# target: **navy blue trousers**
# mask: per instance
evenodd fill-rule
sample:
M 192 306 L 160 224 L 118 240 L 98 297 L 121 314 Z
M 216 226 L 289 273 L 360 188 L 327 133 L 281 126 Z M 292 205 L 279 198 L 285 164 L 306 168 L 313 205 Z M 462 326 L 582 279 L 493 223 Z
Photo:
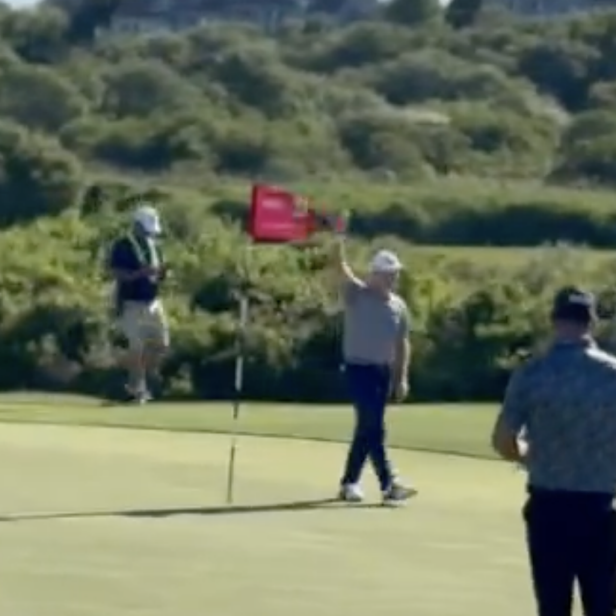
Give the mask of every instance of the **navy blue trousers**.
M 388 489 L 393 479 L 393 472 L 386 451 L 386 438 L 385 413 L 391 385 L 391 372 L 386 366 L 347 364 L 345 368 L 348 389 L 355 411 L 355 431 L 348 455 L 342 483 L 358 483 L 366 462 L 370 458 L 382 490 Z
M 533 489 L 524 510 L 529 553 L 539 616 L 572 616 L 572 599 L 576 581 L 579 588 L 584 614 L 588 616 L 616 616 L 616 513 L 612 508 L 612 496 L 608 494 L 592 494 L 542 491 Z

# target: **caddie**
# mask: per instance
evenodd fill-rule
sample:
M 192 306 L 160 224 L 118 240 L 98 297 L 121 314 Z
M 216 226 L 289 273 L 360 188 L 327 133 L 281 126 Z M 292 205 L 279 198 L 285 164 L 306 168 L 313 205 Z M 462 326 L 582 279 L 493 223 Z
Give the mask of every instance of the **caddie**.
M 114 310 L 117 324 L 129 345 L 127 360 L 128 379 L 126 385 L 129 401 L 144 403 L 152 398 L 148 380 L 158 377 L 161 364 L 169 345 L 168 327 L 162 303 L 159 296 L 161 284 L 166 278 L 167 270 L 159 243 L 162 227 L 158 211 L 151 205 L 143 204 L 134 211 L 132 225 L 128 232 L 116 240 L 111 249 L 109 265 L 115 281 Z

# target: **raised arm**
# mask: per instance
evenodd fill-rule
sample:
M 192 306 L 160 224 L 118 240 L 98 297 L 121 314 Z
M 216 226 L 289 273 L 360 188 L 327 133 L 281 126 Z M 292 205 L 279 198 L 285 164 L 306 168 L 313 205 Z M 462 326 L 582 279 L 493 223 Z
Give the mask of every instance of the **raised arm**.
M 344 235 L 338 235 L 334 244 L 332 258 L 333 267 L 339 283 L 342 288 L 351 287 L 359 288 L 364 287 L 364 283 L 353 271 L 348 263 L 346 255 L 345 240 Z

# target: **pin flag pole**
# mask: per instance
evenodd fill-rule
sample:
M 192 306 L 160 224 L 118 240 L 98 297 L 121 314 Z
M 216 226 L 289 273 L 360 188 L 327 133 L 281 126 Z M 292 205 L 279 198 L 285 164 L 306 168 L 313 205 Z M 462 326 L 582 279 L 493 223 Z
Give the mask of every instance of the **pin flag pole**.
M 333 227 L 338 241 L 343 244 L 343 251 L 346 240 L 348 233 L 350 224 L 351 214 L 351 210 L 345 210 L 334 222 Z M 336 306 L 338 331 L 334 332 L 339 340 L 339 348 L 342 349 L 343 339 L 343 309 L 343 301 L 341 292 L 339 291 L 336 296 Z M 345 364 L 343 359 L 340 355 L 339 364 L 339 370 L 341 374 L 345 371 Z
M 226 500 L 228 504 L 233 503 L 234 495 L 235 471 L 237 458 L 240 414 L 243 400 L 243 390 L 244 370 L 249 313 L 249 271 L 251 242 L 249 243 L 244 254 L 244 260 L 240 267 L 240 280 L 238 298 L 238 322 L 235 346 L 235 371 L 233 409 L 230 450 L 228 463 Z M 349 213 L 345 213 L 342 218 L 333 219 L 329 216 L 325 216 L 325 222 L 337 232 L 344 234 Z M 281 237 L 279 229 L 278 238 L 269 237 L 270 241 L 281 244 L 293 243 L 295 233 L 290 234 L 286 237 Z M 253 185 L 252 207 L 254 212 L 257 187 Z M 310 235 L 318 229 L 314 228 L 306 233 Z M 256 241 L 255 234 L 251 234 L 252 238 Z M 305 214 L 305 206 L 300 213 Z M 312 218 L 314 225 L 318 219 Z M 315 215 L 315 211 L 311 211 L 311 216 Z M 293 195 L 287 193 L 287 197 Z M 295 231 L 292 227 L 289 231 Z
M 226 502 L 232 505 L 234 497 L 235 469 L 236 464 L 240 414 L 243 398 L 243 387 L 244 365 L 249 312 L 248 281 L 249 246 L 245 252 L 238 297 L 238 319 L 235 346 L 235 364 L 234 391 L 232 411 L 232 420 L 231 439 L 228 464 Z

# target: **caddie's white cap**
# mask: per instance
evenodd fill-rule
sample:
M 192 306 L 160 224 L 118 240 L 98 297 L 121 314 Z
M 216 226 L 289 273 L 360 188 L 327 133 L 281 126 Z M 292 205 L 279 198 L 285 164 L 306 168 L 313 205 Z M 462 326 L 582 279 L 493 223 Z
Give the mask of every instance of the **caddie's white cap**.
M 150 205 L 142 205 L 135 210 L 133 218 L 134 222 L 140 225 L 147 234 L 155 236 L 161 234 L 162 228 L 160 217 L 156 209 Z
M 403 269 L 403 266 L 396 254 L 388 250 L 379 250 L 374 256 L 370 264 L 370 270 L 374 273 L 396 273 Z

